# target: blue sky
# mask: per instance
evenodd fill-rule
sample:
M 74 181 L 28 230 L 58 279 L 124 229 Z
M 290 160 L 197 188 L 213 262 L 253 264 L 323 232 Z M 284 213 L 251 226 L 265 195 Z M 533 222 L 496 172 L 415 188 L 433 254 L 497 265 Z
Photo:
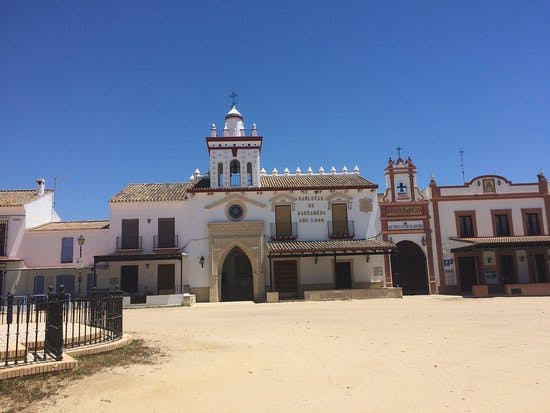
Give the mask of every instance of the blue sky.
M 261 165 L 267 169 L 337 167 L 359 165 L 363 175 L 383 187 L 385 162 L 399 144 L 418 166 L 420 186 L 425 187 L 432 171 L 440 184 L 461 184 L 458 149 L 464 147 L 466 179 L 485 173 L 500 173 L 515 182 L 534 181 L 540 168 L 550 171 L 550 1 L 356 1 L 352 2 L 168 1 L 76 1 L 20 2 L 0 1 L 0 188 L 33 188 L 36 177 L 45 177 L 49 188 L 57 175 L 57 208 L 64 219 L 108 218 L 108 199 L 129 182 L 185 182 L 197 167 L 205 171 L 209 162 L 204 139 L 212 122 L 222 126 L 232 89 L 240 93 L 238 106 L 248 127 L 255 121 L 264 139 Z

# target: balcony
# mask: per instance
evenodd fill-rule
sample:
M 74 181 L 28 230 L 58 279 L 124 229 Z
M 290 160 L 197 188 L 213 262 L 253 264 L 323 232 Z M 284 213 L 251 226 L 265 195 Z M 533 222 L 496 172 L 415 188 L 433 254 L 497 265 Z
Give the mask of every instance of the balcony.
M 258 137 L 258 130 L 254 128 L 252 129 L 243 129 L 237 130 L 221 129 L 210 129 L 210 137 L 252 137 Z
M 174 236 L 170 237 L 171 236 L 166 237 L 155 235 L 153 237 L 153 250 L 179 249 L 179 234 L 175 234 Z
M 142 236 L 132 237 L 124 237 L 116 236 L 116 251 L 129 251 L 142 250 Z
M 348 221 L 328 221 L 328 237 L 331 239 L 351 239 L 355 237 L 354 221 Z
M 297 225 L 295 222 L 286 222 L 282 223 L 270 223 L 271 231 L 271 239 L 280 241 L 285 240 L 295 240 L 298 238 Z

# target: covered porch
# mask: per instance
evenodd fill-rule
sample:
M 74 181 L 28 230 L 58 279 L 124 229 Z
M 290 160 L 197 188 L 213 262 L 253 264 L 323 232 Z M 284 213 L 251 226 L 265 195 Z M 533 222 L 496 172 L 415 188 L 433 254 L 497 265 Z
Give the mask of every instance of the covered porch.
M 550 295 L 550 274 L 549 270 L 550 248 L 550 236 L 515 236 L 507 237 L 452 238 L 453 241 L 458 242 L 458 246 L 450 250 L 454 254 L 460 286 L 463 292 L 474 291 L 474 295 L 479 294 L 506 294 L 511 295 L 512 290 L 518 294 L 533 295 Z
M 268 296 L 284 299 L 302 298 L 314 300 L 320 300 L 380 297 L 387 296 L 389 290 L 401 293 L 399 288 L 385 288 L 384 281 L 384 267 L 383 256 L 391 253 L 396 248 L 394 244 L 374 239 L 358 240 L 289 241 L 275 241 L 267 243 L 268 271 L 269 282 L 268 291 Z
M 130 297 L 131 303 L 147 303 L 155 301 L 170 301 L 173 295 L 182 295 L 190 290 L 184 279 L 183 261 L 187 254 L 180 252 L 164 252 L 158 253 L 118 254 L 94 256 L 94 264 L 93 268 L 98 290 L 111 290 L 119 286 L 125 296 Z M 148 298 L 153 296 L 157 298 Z

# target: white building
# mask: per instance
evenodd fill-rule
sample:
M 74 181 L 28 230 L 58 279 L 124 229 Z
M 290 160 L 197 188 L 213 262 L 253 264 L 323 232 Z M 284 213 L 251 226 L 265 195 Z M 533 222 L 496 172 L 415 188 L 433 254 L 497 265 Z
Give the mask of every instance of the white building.
M 476 177 L 462 185 L 438 186 L 433 178 L 427 188 L 421 192 L 416 181 L 416 168 L 410 158 L 403 160 L 399 155 L 396 161 L 390 159 L 386 168 L 386 192 L 379 198 L 383 239 L 396 244 L 396 251 L 386 261 L 387 274 L 386 285 L 402 286 L 404 294 L 446 293 L 453 294 L 470 294 L 473 290 L 486 291 L 480 294 L 513 292 L 537 295 L 550 293 L 550 228 L 550 186 L 542 171 L 537 177 L 537 181 L 528 183 L 513 183 L 504 177 L 496 175 L 485 175 Z
M 43 294 L 50 285 L 55 287 L 63 284 L 69 293 L 75 293 L 80 283 L 81 293 L 93 285 L 93 256 L 105 252 L 107 247 L 109 226 L 107 221 L 94 221 L 60 222 L 60 218 L 54 208 L 53 191 L 45 189 L 45 180 L 39 179 L 35 190 L 0 190 L 0 296 L 12 291 L 16 294 Z M 79 238 L 85 242 L 82 257 L 80 255 Z
M 440 292 L 449 293 L 471 292 L 473 285 L 487 285 L 489 292 L 504 292 L 506 284 L 513 286 L 519 284 L 541 284 L 550 282 L 549 262 L 550 258 L 550 185 L 541 171 L 536 182 L 524 183 L 513 183 L 504 177 L 496 175 L 486 175 L 475 177 L 463 185 L 453 186 L 438 186 L 433 179 L 428 189 L 431 202 L 432 219 L 435 235 L 432 242 L 438 246 L 436 268 Z M 550 294 L 549 285 L 530 287 Z
M 393 246 L 376 238 L 379 232 L 376 185 L 361 176 L 358 170 L 302 171 L 267 172 L 259 165 L 263 139 L 254 124 L 250 131 L 245 130 L 242 116 L 234 106 L 226 115 L 223 130 L 218 131 L 213 124 L 206 142 L 210 160 L 208 173 L 201 174 L 197 169 L 188 183 L 156 184 L 130 184 L 110 200 L 111 253 L 96 257 L 98 288 L 108 288 L 114 280 L 120 280 L 121 288 L 138 300 L 146 294 L 191 291 L 201 301 L 238 300 L 265 300 L 267 290 L 278 291 L 282 297 L 303 297 L 305 291 L 381 287 L 383 283 L 383 255 L 389 253 Z

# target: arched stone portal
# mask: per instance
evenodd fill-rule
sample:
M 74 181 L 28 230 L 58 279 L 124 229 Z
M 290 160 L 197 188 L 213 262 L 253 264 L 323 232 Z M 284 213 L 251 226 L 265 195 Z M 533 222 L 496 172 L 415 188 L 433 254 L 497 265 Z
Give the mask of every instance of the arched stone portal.
M 236 268 L 240 268 L 239 272 L 246 266 L 246 274 L 251 273 L 252 297 L 243 299 L 252 299 L 256 301 L 265 301 L 265 279 L 263 269 L 263 230 L 264 226 L 263 222 L 252 222 L 222 222 L 208 223 L 210 251 L 210 301 L 215 302 L 228 299 L 225 295 L 226 287 L 231 287 L 232 282 L 237 282 L 235 278 L 230 282 L 230 278 L 223 279 L 226 270 L 234 273 Z M 240 274 L 234 274 L 238 278 Z M 250 279 L 246 276 L 241 278 Z
M 226 257 L 222 268 L 221 281 L 221 301 L 232 301 L 253 300 L 253 275 L 251 263 L 246 254 L 238 247 L 234 247 Z
M 428 284 L 428 280 L 426 268 L 426 258 L 421 248 L 416 243 L 409 241 L 401 241 L 396 244 L 397 247 L 395 253 L 391 257 L 391 264 L 393 281 L 393 285 L 397 287 L 401 287 L 404 295 L 425 294 L 429 294 Z

